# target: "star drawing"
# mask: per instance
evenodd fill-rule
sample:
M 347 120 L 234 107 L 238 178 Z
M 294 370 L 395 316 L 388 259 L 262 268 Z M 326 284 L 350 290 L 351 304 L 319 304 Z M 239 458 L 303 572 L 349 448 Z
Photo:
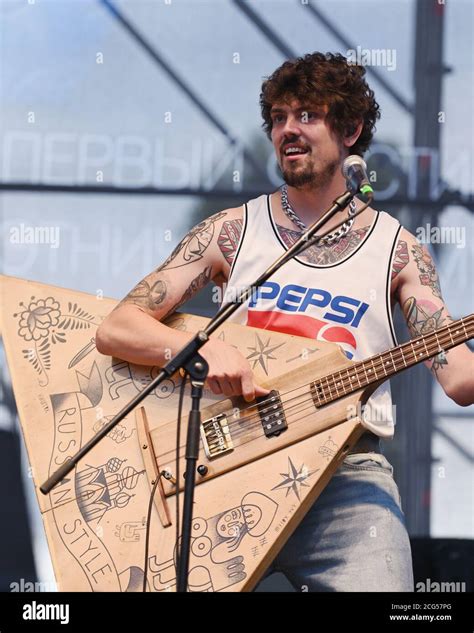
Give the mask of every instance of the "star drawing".
M 298 500 L 300 500 L 299 491 L 299 487 L 309 487 L 309 485 L 303 482 L 320 469 L 316 469 L 312 471 L 308 471 L 307 467 L 303 463 L 298 471 L 289 457 L 288 458 L 288 473 L 279 473 L 285 479 L 272 489 L 273 490 L 284 488 L 287 489 L 286 495 L 287 497 L 291 490 L 296 496 Z
M 265 344 L 256 333 L 256 346 L 247 348 L 253 353 L 247 356 L 247 360 L 253 361 L 253 370 L 258 363 L 262 368 L 268 376 L 267 365 L 266 361 L 277 358 L 271 354 L 286 343 L 281 343 L 275 346 L 269 347 L 271 338 L 270 336 Z

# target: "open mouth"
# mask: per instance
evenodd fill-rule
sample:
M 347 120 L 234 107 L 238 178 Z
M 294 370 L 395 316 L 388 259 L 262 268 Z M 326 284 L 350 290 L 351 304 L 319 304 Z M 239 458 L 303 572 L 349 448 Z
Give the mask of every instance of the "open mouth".
M 307 149 L 297 146 L 290 146 L 292 145 L 286 147 L 283 153 L 283 157 L 291 161 L 297 160 L 308 153 Z

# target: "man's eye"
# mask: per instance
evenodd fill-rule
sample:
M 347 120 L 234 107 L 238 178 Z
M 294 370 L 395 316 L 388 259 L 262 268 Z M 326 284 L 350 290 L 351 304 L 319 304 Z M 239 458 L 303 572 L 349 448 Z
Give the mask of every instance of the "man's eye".
M 283 119 L 283 115 L 279 114 L 273 116 L 273 121 L 275 122 L 279 122 Z
M 316 118 L 317 114 L 314 112 L 302 112 L 301 116 L 301 120 L 302 122 L 306 122 L 315 118 Z

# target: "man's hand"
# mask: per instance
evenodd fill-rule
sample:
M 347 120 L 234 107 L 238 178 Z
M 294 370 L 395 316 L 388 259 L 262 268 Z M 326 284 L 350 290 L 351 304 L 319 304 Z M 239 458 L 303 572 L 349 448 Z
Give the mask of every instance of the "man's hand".
M 255 397 L 268 395 L 270 391 L 256 384 L 249 363 L 237 349 L 217 339 L 211 339 L 200 349 L 200 353 L 209 365 L 207 383 L 212 392 L 217 395 L 222 394 L 228 397 L 242 395 L 247 402 L 253 401 Z

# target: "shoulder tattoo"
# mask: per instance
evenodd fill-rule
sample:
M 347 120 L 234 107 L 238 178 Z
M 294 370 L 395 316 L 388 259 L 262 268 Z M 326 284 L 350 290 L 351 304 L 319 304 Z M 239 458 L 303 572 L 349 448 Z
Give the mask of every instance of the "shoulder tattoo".
M 243 219 L 236 219 L 234 220 L 228 220 L 223 222 L 217 242 L 220 250 L 229 265 L 232 265 L 235 257 L 242 231 L 243 223 Z
M 216 222 L 226 216 L 226 212 L 220 212 L 208 218 L 191 229 L 166 260 L 157 270 L 169 269 L 177 268 L 202 259 L 204 253 L 211 243 L 214 236 Z M 177 260 L 179 254 L 181 257 Z
M 413 255 L 419 271 L 419 277 L 421 284 L 430 287 L 434 296 L 441 299 L 442 297 L 438 274 L 435 267 L 433 260 L 427 249 L 417 245 L 413 245 L 411 251 Z
M 395 255 L 393 259 L 392 266 L 391 279 L 393 280 L 409 262 L 409 258 L 408 247 L 407 242 L 399 239 L 396 248 Z

